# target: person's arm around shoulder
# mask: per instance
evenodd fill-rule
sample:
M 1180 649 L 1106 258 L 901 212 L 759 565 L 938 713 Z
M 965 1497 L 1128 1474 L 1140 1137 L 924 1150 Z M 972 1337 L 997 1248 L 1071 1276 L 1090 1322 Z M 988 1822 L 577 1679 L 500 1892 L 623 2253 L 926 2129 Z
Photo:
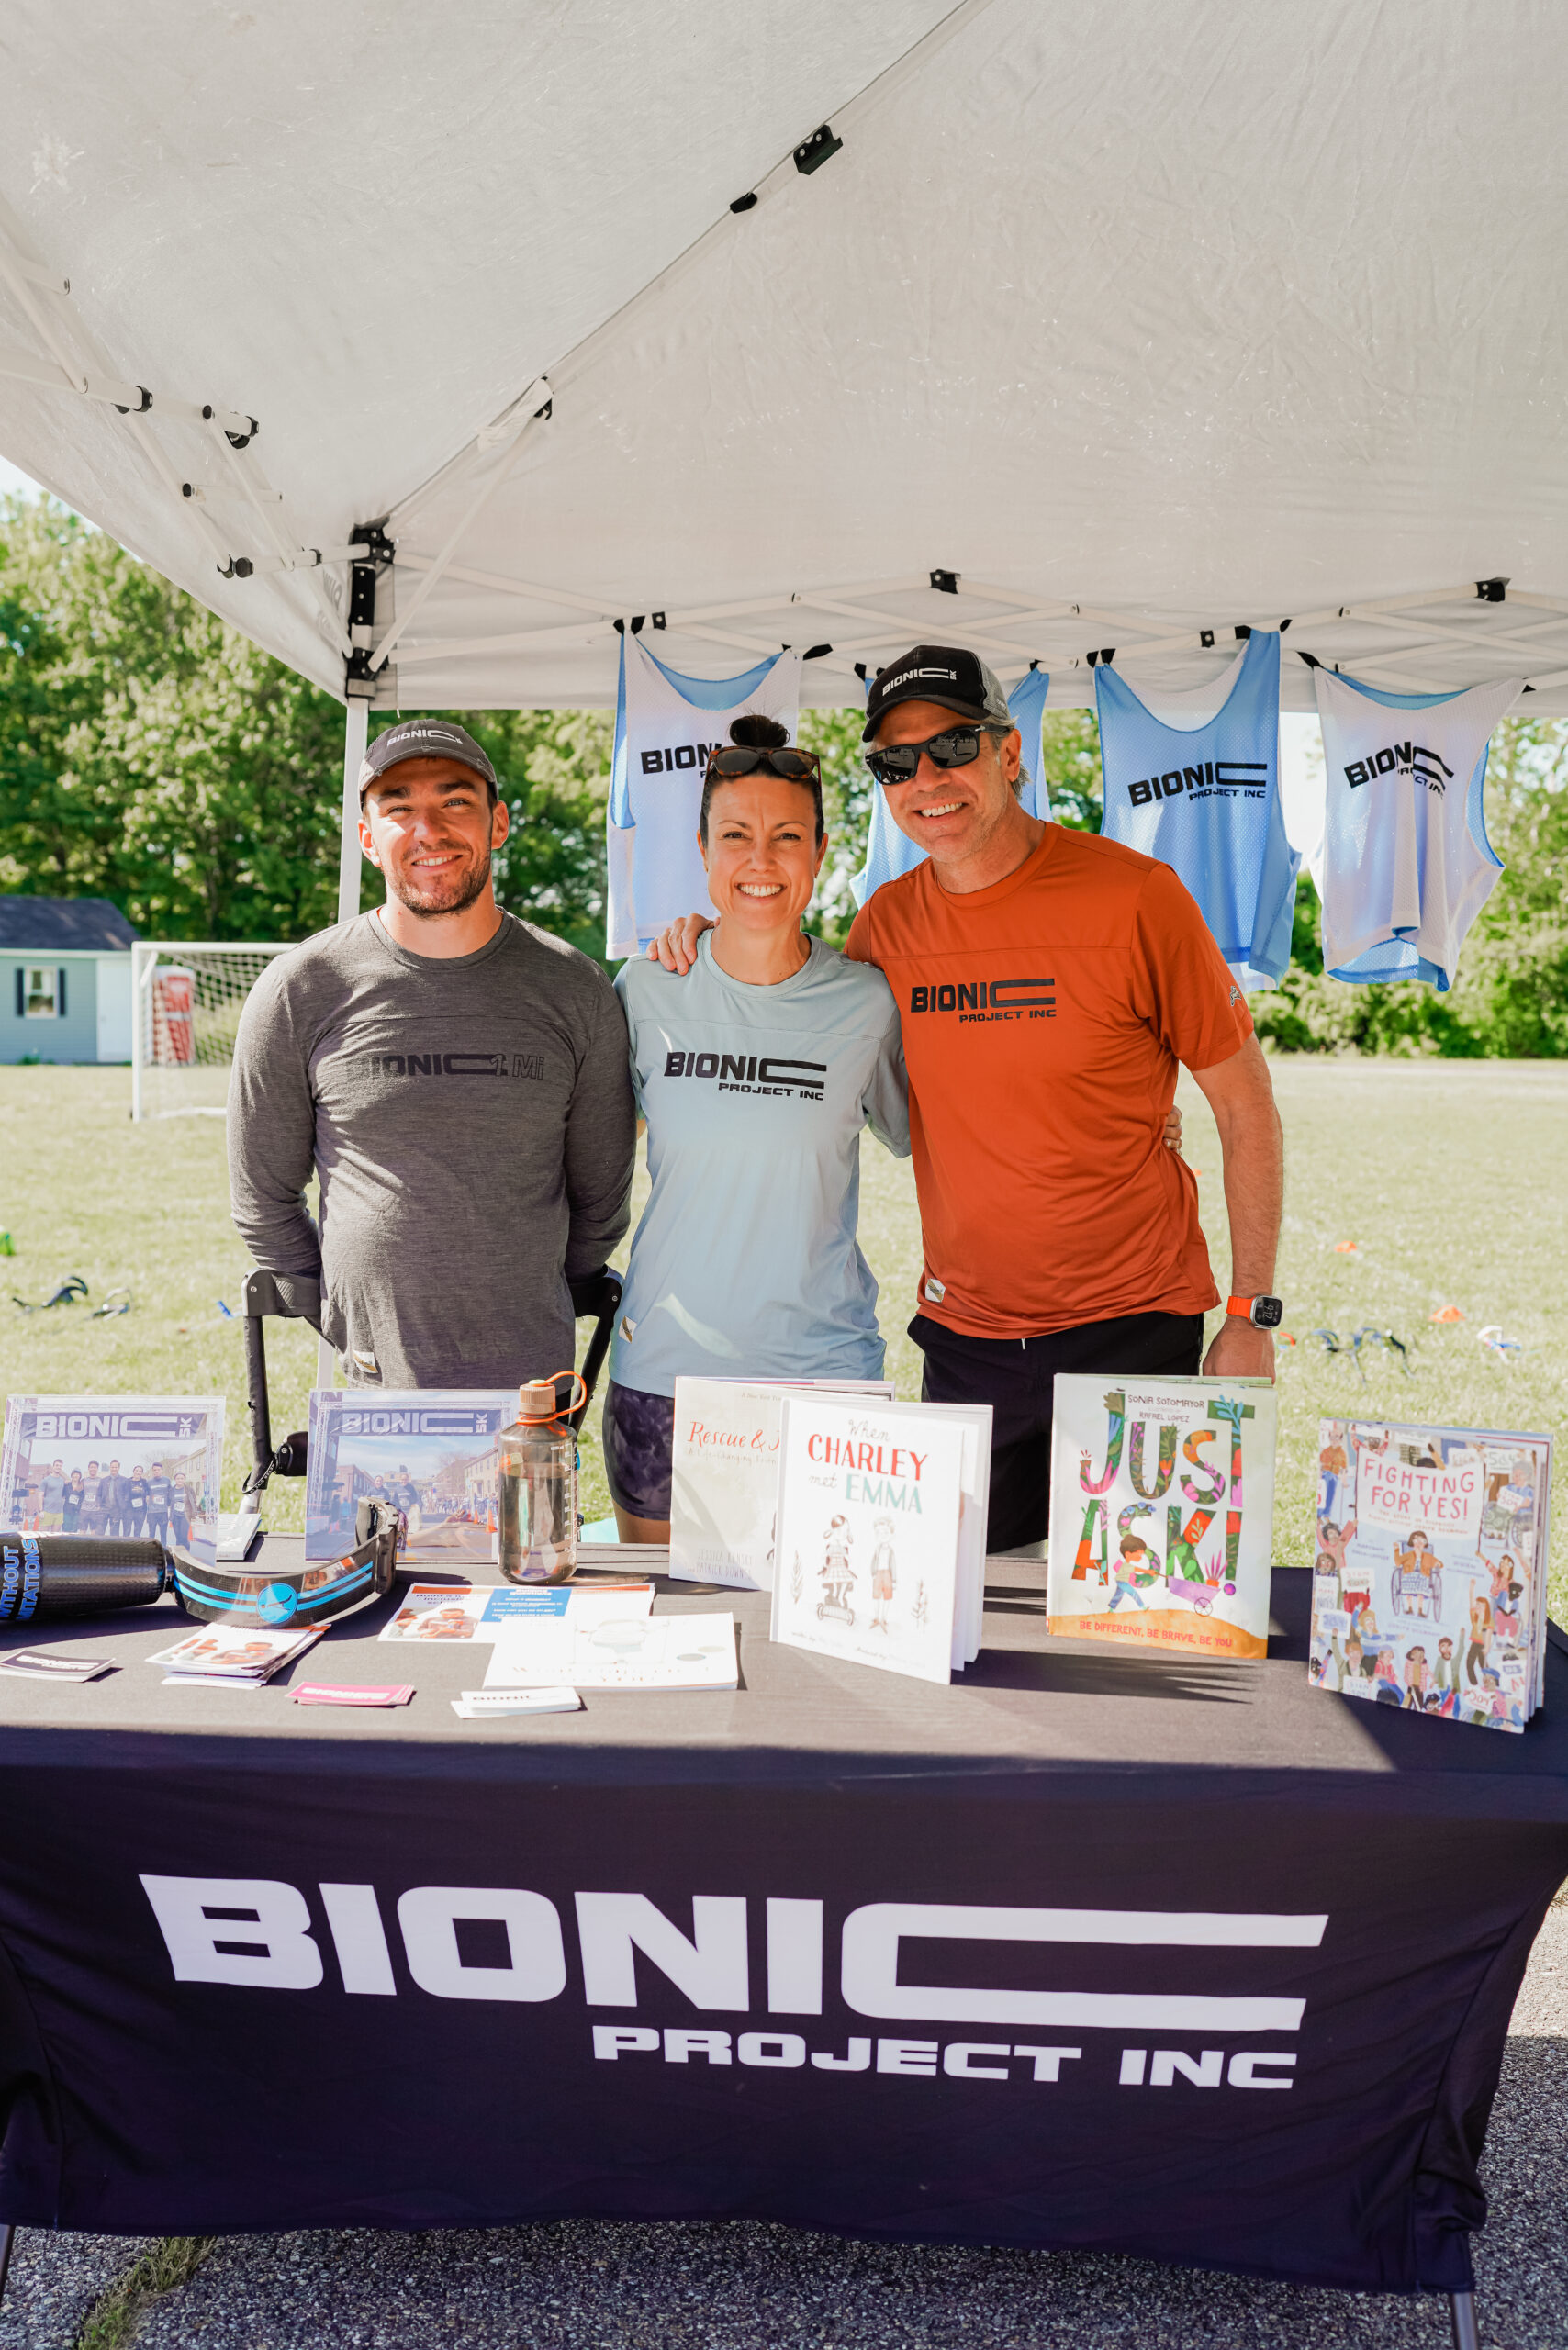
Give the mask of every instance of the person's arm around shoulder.
M 885 998 L 885 1022 L 862 1104 L 868 1123 L 879 1140 L 896 1157 L 908 1158 L 911 1154 L 907 1074 L 900 1015 L 891 990 L 882 981 L 879 991 Z
M 628 1228 L 635 1147 L 635 1117 L 629 1065 L 626 1021 L 621 999 L 601 973 L 593 988 L 586 1038 L 567 1113 L 564 1172 L 570 1216 L 565 1270 L 569 1280 L 602 1268 Z
M 309 1047 L 301 1029 L 291 957 L 281 957 L 248 995 L 238 1026 L 228 1097 L 226 1125 L 232 1220 L 258 1266 L 270 1272 L 319 1277 L 319 1239 L 303 1198 L 315 1158 L 315 1107 L 308 1064 Z
M 696 912 L 670 923 L 651 940 L 644 951 L 646 959 L 656 962 L 677 976 L 684 976 L 694 967 L 699 941 L 704 932 L 716 926 L 711 919 Z
M 1134 953 L 1151 1024 L 1192 1074 L 1210 1104 L 1219 1134 L 1231 1245 L 1233 1295 L 1252 1296 L 1272 1292 L 1282 1208 L 1283 1166 L 1282 1133 L 1266 1058 L 1255 1035 L 1244 994 L 1232 977 L 1195 902 L 1170 867 L 1156 865 L 1141 892 Z M 1204 1373 L 1210 1376 L 1274 1376 L 1273 1336 L 1236 1316 L 1226 1315 L 1204 1356 Z

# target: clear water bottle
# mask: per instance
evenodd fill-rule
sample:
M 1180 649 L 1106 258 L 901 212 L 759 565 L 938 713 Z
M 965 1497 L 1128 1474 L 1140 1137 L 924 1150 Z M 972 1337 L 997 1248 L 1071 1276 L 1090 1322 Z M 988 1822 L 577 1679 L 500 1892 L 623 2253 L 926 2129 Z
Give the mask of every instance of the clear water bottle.
M 519 1419 L 498 1438 L 499 1563 L 503 1575 L 513 1583 L 562 1583 L 569 1578 L 575 1570 L 577 1536 L 577 1447 L 576 1431 L 557 1403 L 554 1381 L 539 1381 L 521 1387 Z

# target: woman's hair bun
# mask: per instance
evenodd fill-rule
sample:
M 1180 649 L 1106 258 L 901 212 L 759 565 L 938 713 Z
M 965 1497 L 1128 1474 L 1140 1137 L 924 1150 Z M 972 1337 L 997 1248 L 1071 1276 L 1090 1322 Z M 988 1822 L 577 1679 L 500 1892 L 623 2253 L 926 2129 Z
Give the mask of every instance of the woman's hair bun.
M 790 740 L 788 729 L 777 720 L 757 712 L 747 712 L 732 722 L 729 732 L 731 740 L 737 746 L 767 750 L 786 748 Z

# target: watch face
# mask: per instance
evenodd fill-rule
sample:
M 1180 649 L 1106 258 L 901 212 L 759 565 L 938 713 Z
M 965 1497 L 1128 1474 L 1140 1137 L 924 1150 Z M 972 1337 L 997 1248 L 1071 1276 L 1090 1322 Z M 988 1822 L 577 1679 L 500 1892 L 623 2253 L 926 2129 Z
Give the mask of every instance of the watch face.
M 1256 1326 L 1266 1328 L 1277 1328 L 1282 1318 L 1282 1300 L 1272 1296 L 1260 1296 L 1253 1299 L 1251 1319 Z

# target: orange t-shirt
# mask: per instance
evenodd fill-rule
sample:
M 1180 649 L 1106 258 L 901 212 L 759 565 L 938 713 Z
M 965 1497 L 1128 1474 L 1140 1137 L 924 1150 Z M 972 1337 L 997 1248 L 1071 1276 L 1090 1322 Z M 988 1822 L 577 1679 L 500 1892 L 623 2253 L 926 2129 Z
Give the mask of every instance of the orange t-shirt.
M 1160 1139 L 1181 1062 L 1199 1070 L 1231 1058 L 1253 1032 L 1249 1013 L 1194 901 L 1171 868 L 1116 843 L 1053 823 L 1028 859 L 1002 883 L 964 895 L 943 892 L 928 862 L 878 890 L 855 920 L 845 951 L 883 969 L 900 1008 L 909 1080 L 912 1143 L 925 1252 L 919 1310 L 956 1331 L 988 1337 L 1023 1337 L 1140 1312 L 1201 1313 L 1219 1302 L 1198 1215 L 1196 1178 Z

